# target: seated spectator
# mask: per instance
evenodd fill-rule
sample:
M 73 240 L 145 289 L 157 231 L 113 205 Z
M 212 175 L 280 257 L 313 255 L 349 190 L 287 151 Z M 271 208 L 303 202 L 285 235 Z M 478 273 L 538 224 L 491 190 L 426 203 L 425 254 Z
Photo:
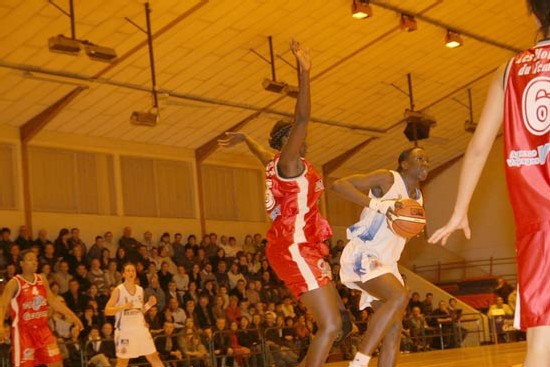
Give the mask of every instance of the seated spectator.
M 71 338 L 64 343 L 59 345 L 60 348 L 64 357 L 63 364 L 64 367 L 82 367 L 81 355 L 83 348 L 80 341 L 80 331 L 74 324 L 70 330 L 70 334 Z
M 168 248 L 165 246 L 159 246 L 158 248 L 158 252 L 159 256 L 157 261 L 160 262 L 161 268 L 162 271 L 162 264 L 167 262 L 168 266 L 168 267 L 167 271 L 172 274 L 175 274 L 177 271 L 177 267 L 176 265 L 169 256 L 168 253 Z
M 176 283 L 176 288 L 180 298 L 181 298 L 186 291 L 187 291 L 189 282 L 189 277 L 185 268 L 183 265 L 181 265 L 177 267 L 177 273 L 173 276 L 172 280 Z
M 55 256 L 58 258 L 64 258 L 69 255 L 71 249 L 69 243 L 70 231 L 66 228 L 62 228 L 59 232 L 57 239 L 54 241 L 55 249 Z
M 168 284 L 172 279 L 173 275 L 174 274 L 169 271 L 169 264 L 166 260 L 161 263 L 161 270 L 157 272 L 159 283 L 162 289 L 166 292 L 168 291 Z
M 428 322 L 429 326 L 440 331 L 441 335 L 444 345 L 441 345 L 440 338 L 434 338 L 431 345 L 435 348 L 440 349 L 453 347 L 454 332 L 453 323 L 453 319 L 450 313 L 446 301 L 439 301 L 439 307 L 431 313 L 431 317 Z
M 77 228 L 72 228 L 71 231 L 71 236 L 68 241 L 71 249 L 74 250 L 74 247 L 78 245 L 81 246 L 83 256 L 86 257 L 87 251 L 88 250 L 86 245 L 82 239 L 80 237 L 80 230 Z
M 251 352 L 250 348 L 247 347 L 240 344 L 238 339 L 239 329 L 239 324 L 236 320 L 230 323 L 229 331 L 230 329 L 229 335 L 231 348 L 233 349 L 233 355 L 238 366 L 244 366 L 244 359 L 248 360 L 250 358 Z
M 17 243 L 22 251 L 28 249 L 30 249 L 32 245 L 32 238 L 28 229 L 25 225 L 21 225 L 19 228 L 19 232 L 18 236 L 14 242 Z
M 293 304 L 292 303 L 292 298 L 290 297 L 286 297 L 283 299 L 283 303 L 281 307 L 282 312 L 284 317 L 288 317 L 292 318 L 292 319 L 296 317 L 296 313 L 295 313 Z
M 157 300 L 157 306 L 159 310 L 164 310 L 166 303 L 166 297 L 165 293 L 160 286 L 160 284 L 157 276 L 156 275 L 150 278 L 149 285 L 144 291 L 144 302 L 147 302 L 150 296 L 155 296 Z
M 266 311 L 264 327 L 264 333 L 265 343 L 268 349 L 268 357 L 273 361 L 269 363 L 274 363 L 278 366 L 288 366 L 288 367 L 296 365 L 298 360 L 298 355 L 284 344 L 284 340 L 282 337 L 282 330 L 278 329 L 276 323 L 276 317 L 274 313 Z
M 55 255 L 55 248 L 53 244 L 54 243 L 49 242 L 44 245 L 43 249 L 42 254 L 39 259 L 40 264 L 48 264 L 52 270 L 53 271 L 54 271 L 58 261 L 58 259 Z
M 132 237 L 132 231 L 131 227 L 125 227 L 123 230 L 123 234 L 119 241 L 119 248 L 124 248 L 124 257 L 127 257 L 123 261 L 120 259 L 124 264 L 127 261 L 133 262 L 137 262 L 136 259 L 138 253 L 137 249 L 140 244 L 136 239 Z M 118 255 L 118 250 L 117 253 Z
M 184 310 L 179 307 L 178 299 L 172 297 L 168 299 L 167 308 L 170 312 L 171 313 L 172 321 L 174 324 L 175 329 L 179 331 L 180 329 L 184 327 L 185 323 L 187 317 Z
M 158 307 L 156 306 L 152 306 L 144 316 L 146 322 L 149 327 L 150 330 L 153 335 L 161 333 L 163 329 L 163 323 L 161 322 L 161 318 L 158 311 Z
M 106 354 L 107 352 L 108 344 L 105 344 L 101 339 L 100 331 L 98 325 L 93 325 L 88 336 L 85 352 L 87 356 L 88 364 L 95 367 L 110 367 L 110 363 L 109 359 Z
M 229 293 L 230 296 L 236 296 L 239 300 L 247 299 L 246 281 L 243 279 L 238 279 L 236 285 Z
M 87 274 L 87 279 L 90 281 L 91 285 L 96 285 L 98 292 L 102 294 L 106 294 L 108 290 L 108 287 L 104 271 L 100 267 L 100 260 L 97 258 L 93 258 L 91 261 L 90 270 Z
M 426 332 L 427 324 L 424 315 L 421 314 L 421 310 L 420 306 L 414 306 L 410 315 L 405 321 L 407 327 L 410 331 L 410 336 L 417 350 L 425 350 L 429 347 L 426 341 Z
M 111 231 L 108 231 L 104 233 L 104 248 L 108 250 L 111 257 L 112 258 L 114 258 L 118 247 L 118 244 L 113 241 L 113 235 Z
M 229 299 L 229 304 L 227 308 L 225 309 L 226 317 L 227 321 L 231 322 L 236 321 L 242 316 L 241 311 L 241 310 L 238 305 L 239 299 L 235 296 L 230 296 Z
M 77 316 L 82 317 L 87 306 L 88 302 L 88 297 L 80 291 L 80 285 L 78 280 L 73 279 L 69 281 L 68 291 L 62 294 L 63 297 L 68 308 L 72 310 Z
M 102 256 L 102 252 L 104 248 L 104 240 L 102 236 L 96 236 L 95 238 L 95 242 L 90 248 L 87 254 L 86 259 L 87 264 L 91 264 L 91 260 L 96 259 L 101 260 Z
M 88 271 L 85 264 L 78 264 L 76 270 L 76 274 L 74 274 L 74 279 L 78 281 L 80 285 L 80 291 L 83 292 L 87 292 L 87 291 L 91 285 L 91 283 L 88 278 L 87 275 L 88 275 Z
M 108 264 L 108 266 L 105 272 L 104 273 L 105 277 L 105 281 L 107 289 L 108 289 L 113 286 L 117 286 L 122 283 L 122 277 L 121 273 L 117 270 L 117 261 L 113 259 L 111 259 Z
M 148 230 L 144 232 L 142 241 L 141 242 L 142 245 L 144 245 L 147 252 L 149 254 L 152 247 L 156 247 L 155 246 L 153 239 L 153 236 L 151 231 Z
M 224 261 L 220 261 L 217 265 L 217 271 L 215 274 L 217 282 L 218 288 L 223 286 L 227 288 L 229 288 L 229 278 L 227 272 L 227 263 Z
M 422 307 L 421 309 L 423 314 L 426 315 L 430 315 L 433 311 L 433 294 L 429 292 L 427 293 L 424 301 L 422 301 Z
M 256 281 L 250 280 L 247 285 L 247 289 L 246 294 L 249 301 L 251 305 L 254 305 L 260 302 L 260 295 L 257 289 L 256 288 Z
M 216 292 L 214 283 L 212 280 L 208 280 L 204 283 L 203 284 L 203 288 L 201 292 L 201 294 L 205 294 L 209 296 L 210 302 L 212 303 L 214 296 L 215 298 Z
M 81 244 L 75 244 L 70 254 L 63 258 L 68 262 L 69 266 L 69 272 L 74 275 L 75 275 L 77 266 L 82 264 L 82 265 L 86 266 L 86 259 L 84 254 L 84 250 Z
M 199 297 L 198 306 L 194 310 L 198 323 L 198 327 L 202 329 L 214 326 L 215 318 L 209 303 L 210 301 L 210 295 L 202 293 Z
M 113 326 L 110 322 L 105 322 L 102 326 L 101 330 L 103 342 L 102 349 L 107 358 L 111 360 L 116 359 L 116 355 L 115 344 L 113 336 Z
M 244 241 L 243 247 L 243 251 L 247 253 L 255 254 L 257 253 L 256 248 L 254 245 L 252 236 L 250 235 L 246 235 Z
M 504 301 L 502 297 L 497 297 L 496 303 L 490 306 L 488 311 L 487 314 L 489 317 L 502 316 L 512 316 L 514 313 L 510 306 L 509 305 L 504 303 Z
M 174 334 L 174 324 L 169 322 L 165 322 L 163 326 L 163 332 L 155 340 L 155 345 L 160 357 L 164 361 L 176 361 L 170 365 L 174 366 L 184 366 L 183 359 L 183 342 L 181 337 L 176 337 Z
M 197 284 L 193 281 L 190 281 L 188 287 L 188 291 L 184 294 L 183 299 L 183 303 L 185 303 L 190 300 L 194 301 L 195 305 L 196 304 L 198 303 L 199 295 L 197 288 Z
M 189 359 L 190 363 L 192 367 L 206 367 L 208 363 L 208 352 L 206 348 L 202 342 L 199 336 L 194 333 L 192 329 L 187 329 L 185 333 L 185 337 L 183 343 L 183 349 L 184 353 Z
M 108 248 L 104 248 L 102 251 L 101 258 L 101 268 L 106 271 L 108 269 L 109 263 L 111 260 L 115 261 L 115 270 L 116 268 L 116 262 L 114 258 L 112 258 L 111 254 L 112 254 L 110 250 Z
M 217 318 L 215 324 L 215 326 L 212 330 L 213 334 L 212 337 L 214 352 L 218 367 L 226 365 L 233 366 L 233 357 L 234 352 L 231 346 L 231 341 L 228 333 L 226 328 L 227 322 L 225 318 Z
M 169 298 L 175 298 L 177 301 L 180 308 L 183 305 L 182 300 L 177 291 L 176 284 L 174 281 L 169 281 L 168 284 L 168 288 L 166 292 L 166 296 L 169 300 Z
M 407 308 L 407 309 L 410 313 L 414 307 L 419 307 L 422 312 L 423 307 L 423 303 L 420 299 L 420 294 L 417 292 L 413 292 L 409 301 Z
M 212 271 L 212 264 L 210 263 L 206 263 L 203 268 L 200 272 L 200 282 L 203 286 L 204 288 L 204 284 L 208 281 L 210 281 L 214 283 L 215 289 L 217 286 L 217 279 L 215 275 Z
M 173 257 L 174 255 L 174 251 L 171 242 L 170 234 L 168 232 L 164 232 L 161 236 L 159 243 L 158 242 L 157 247 L 159 250 L 159 254 L 162 256 Z M 164 247 L 166 250 L 166 254 L 164 255 L 161 254 L 161 247 Z
M 238 280 L 243 280 L 246 285 L 246 279 L 242 273 L 241 273 L 239 265 L 237 262 L 232 262 L 228 273 L 229 283 L 229 288 L 230 290 L 234 289 L 237 285 Z

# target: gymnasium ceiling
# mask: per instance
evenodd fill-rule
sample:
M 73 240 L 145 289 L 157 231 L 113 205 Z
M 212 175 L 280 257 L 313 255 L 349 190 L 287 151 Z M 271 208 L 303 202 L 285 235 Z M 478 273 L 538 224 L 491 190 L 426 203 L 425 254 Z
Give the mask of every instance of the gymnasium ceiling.
M 403 112 L 409 105 L 406 74 L 411 72 L 416 110 L 423 110 L 436 118 L 437 124 L 431 131 L 431 138 L 420 143 L 430 152 L 433 168 L 442 165 L 463 153 L 471 135 L 464 130 L 464 121 L 469 118 L 467 89 L 471 87 L 475 121 L 479 116 L 493 71 L 513 55 L 513 50 L 529 47 L 535 38 L 535 24 L 527 14 L 524 0 L 372 0 L 374 16 L 366 20 L 355 20 L 350 15 L 350 0 L 160 0 L 150 2 L 158 89 L 170 92 L 160 95 L 161 122 L 153 128 L 130 125 L 129 117 L 132 111 L 145 110 L 152 105 L 151 94 L 135 88 L 151 86 L 146 36 L 124 18 L 146 27 L 143 0 L 75 0 L 76 36 L 117 50 L 118 60 L 111 64 L 91 60 L 84 55 L 72 56 L 48 52 L 48 37 L 60 34 L 70 35 L 70 19 L 45 0 L 0 0 L 0 125 L 20 127 L 79 86 L 86 87 L 45 126 L 44 130 L 186 148 L 195 150 L 240 122 L 248 121 L 241 129 L 264 143 L 273 123 L 282 117 L 272 113 L 255 114 L 255 109 L 269 108 L 291 113 L 296 100 L 263 90 L 260 82 L 270 75 L 270 66 L 250 49 L 269 58 L 267 36 L 273 36 L 276 59 L 277 79 L 296 85 L 296 71 L 281 59 L 294 63 L 288 48 L 288 40 L 293 36 L 310 48 L 312 56 L 312 115 L 315 119 L 309 129 L 309 158 L 319 167 L 367 140 L 372 140 L 333 172 L 334 176 L 393 166 L 399 151 L 413 145 L 403 136 Z M 412 33 L 399 30 L 399 15 L 391 7 L 417 13 L 458 30 L 467 30 L 471 37 L 464 36 L 464 46 L 454 49 L 444 48 L 445 29 L 418 19 L 418 30 Z M 69 0 L 54 0 L 59 7 L 69 10 Z M 245 147 L 235 147 L 231 153 L 247 155 Z

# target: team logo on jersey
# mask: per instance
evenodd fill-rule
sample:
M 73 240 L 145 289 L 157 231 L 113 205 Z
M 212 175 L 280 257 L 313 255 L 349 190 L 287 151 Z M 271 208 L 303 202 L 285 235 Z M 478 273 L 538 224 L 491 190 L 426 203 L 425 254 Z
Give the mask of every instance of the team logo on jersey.
M 46 305 L 46 301 L 41 295 L 34 297 L 33 300 L 32 309 L 35 311 L 39 310 L 42 305 Z
M 550 78 L 541 76 L 531 80 L 525 88 L 522 100 L 522 110 L 524 124 L 528 131 L 534 135 L 540 136 L 546 134 L 550 129 Z
M 23 350 L 23 360 L 34 360 L 34 349 L 30 348 L 27 348 Z

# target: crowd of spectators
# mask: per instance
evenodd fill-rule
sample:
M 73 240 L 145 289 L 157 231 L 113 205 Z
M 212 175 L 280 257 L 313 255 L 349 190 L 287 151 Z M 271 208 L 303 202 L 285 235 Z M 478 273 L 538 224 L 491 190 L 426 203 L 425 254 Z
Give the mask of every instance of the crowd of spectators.
M 2 285 L 17 273 L 17 257 L 22 250 L 33 249 L 39 256 L 39 272 L 48 279 L 53 293 L 80 317 L 85 327 L 80 333 L 61 314 L 51 313 L 50 326 L 63 345 L 66 366 L 80 366 L 81 350 L 85 353 L 90 365 L 104 367 L 111 365 L 115 355 L 113 339 L 113 318 L 104 316 L 104 308 L 112 290 L 122 282 L 122 266 L 128 262 L 136 263 L 138 283 L 144 288 L 145 302 L 153 295 L 159 302 L 146 313 L 145 318 L 153 335 L 161 359 L 173 361 L 172 366 L 206 367 L 209 362 L 208 353 L 216 354 L 218 366 L 262 366 L 261 339 L 265 340 L 269 366 L 295 366 L 305 354 L 309 340 L 316 331 L 315 322 L 302 304 L 295 300 L 273 272 L 264 256 L 266 242 L 260 234 L 247 235 L 241 242 L 234 237 L 212 233 L 199 239 L 191 234 L 185 240 L 181 233 L 163 233 L 156 242 L 151 231 L 146 231 L 140 239 L 135 238 L 130 227 L 125 228 L 117 241 L 111 231 L 96 236 L 92 244 L 85 244 L 78 228 L 62 228 L 53 242 L 42 229 L 33 241 L 26 226 L 21 226 L 14 240 L 10 228 L 0 230 L 0 267 L 3 271 Z M 462 310 L 456 309 L 456 300 L 440 301 L 437 308 L 433 306 L 433 296 L 429 292 L 424 300 L 414 291 L 404 315 L 401 348 L 403 352 L 459 347 L 468 332 L 459 325 Z M 339 257 L 345 243 L 339 239 L 331 249 L 331 262 L 334 281 L 355 323 L 354 334 L 359 335 L 366 330 L 372 309 L 358 310 L 360 293 L 343 287 L 339 280 Z M 356 351 L 349 337 L 339 346 L 344 358 L 350 359 Z

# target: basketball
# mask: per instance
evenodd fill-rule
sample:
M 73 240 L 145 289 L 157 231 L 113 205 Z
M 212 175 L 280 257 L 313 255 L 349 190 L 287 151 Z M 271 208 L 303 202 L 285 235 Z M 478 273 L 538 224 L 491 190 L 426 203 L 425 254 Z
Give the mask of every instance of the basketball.
M 395 209 L 395 214 L 390 214 L 391 219 L 390 222 L 392 230 L 398 235 L 407 239 L 415 236 L 422 232 L 426 223 L 424 207 L 414 200 L 410 199 L 400 201 L 403 206 Z

